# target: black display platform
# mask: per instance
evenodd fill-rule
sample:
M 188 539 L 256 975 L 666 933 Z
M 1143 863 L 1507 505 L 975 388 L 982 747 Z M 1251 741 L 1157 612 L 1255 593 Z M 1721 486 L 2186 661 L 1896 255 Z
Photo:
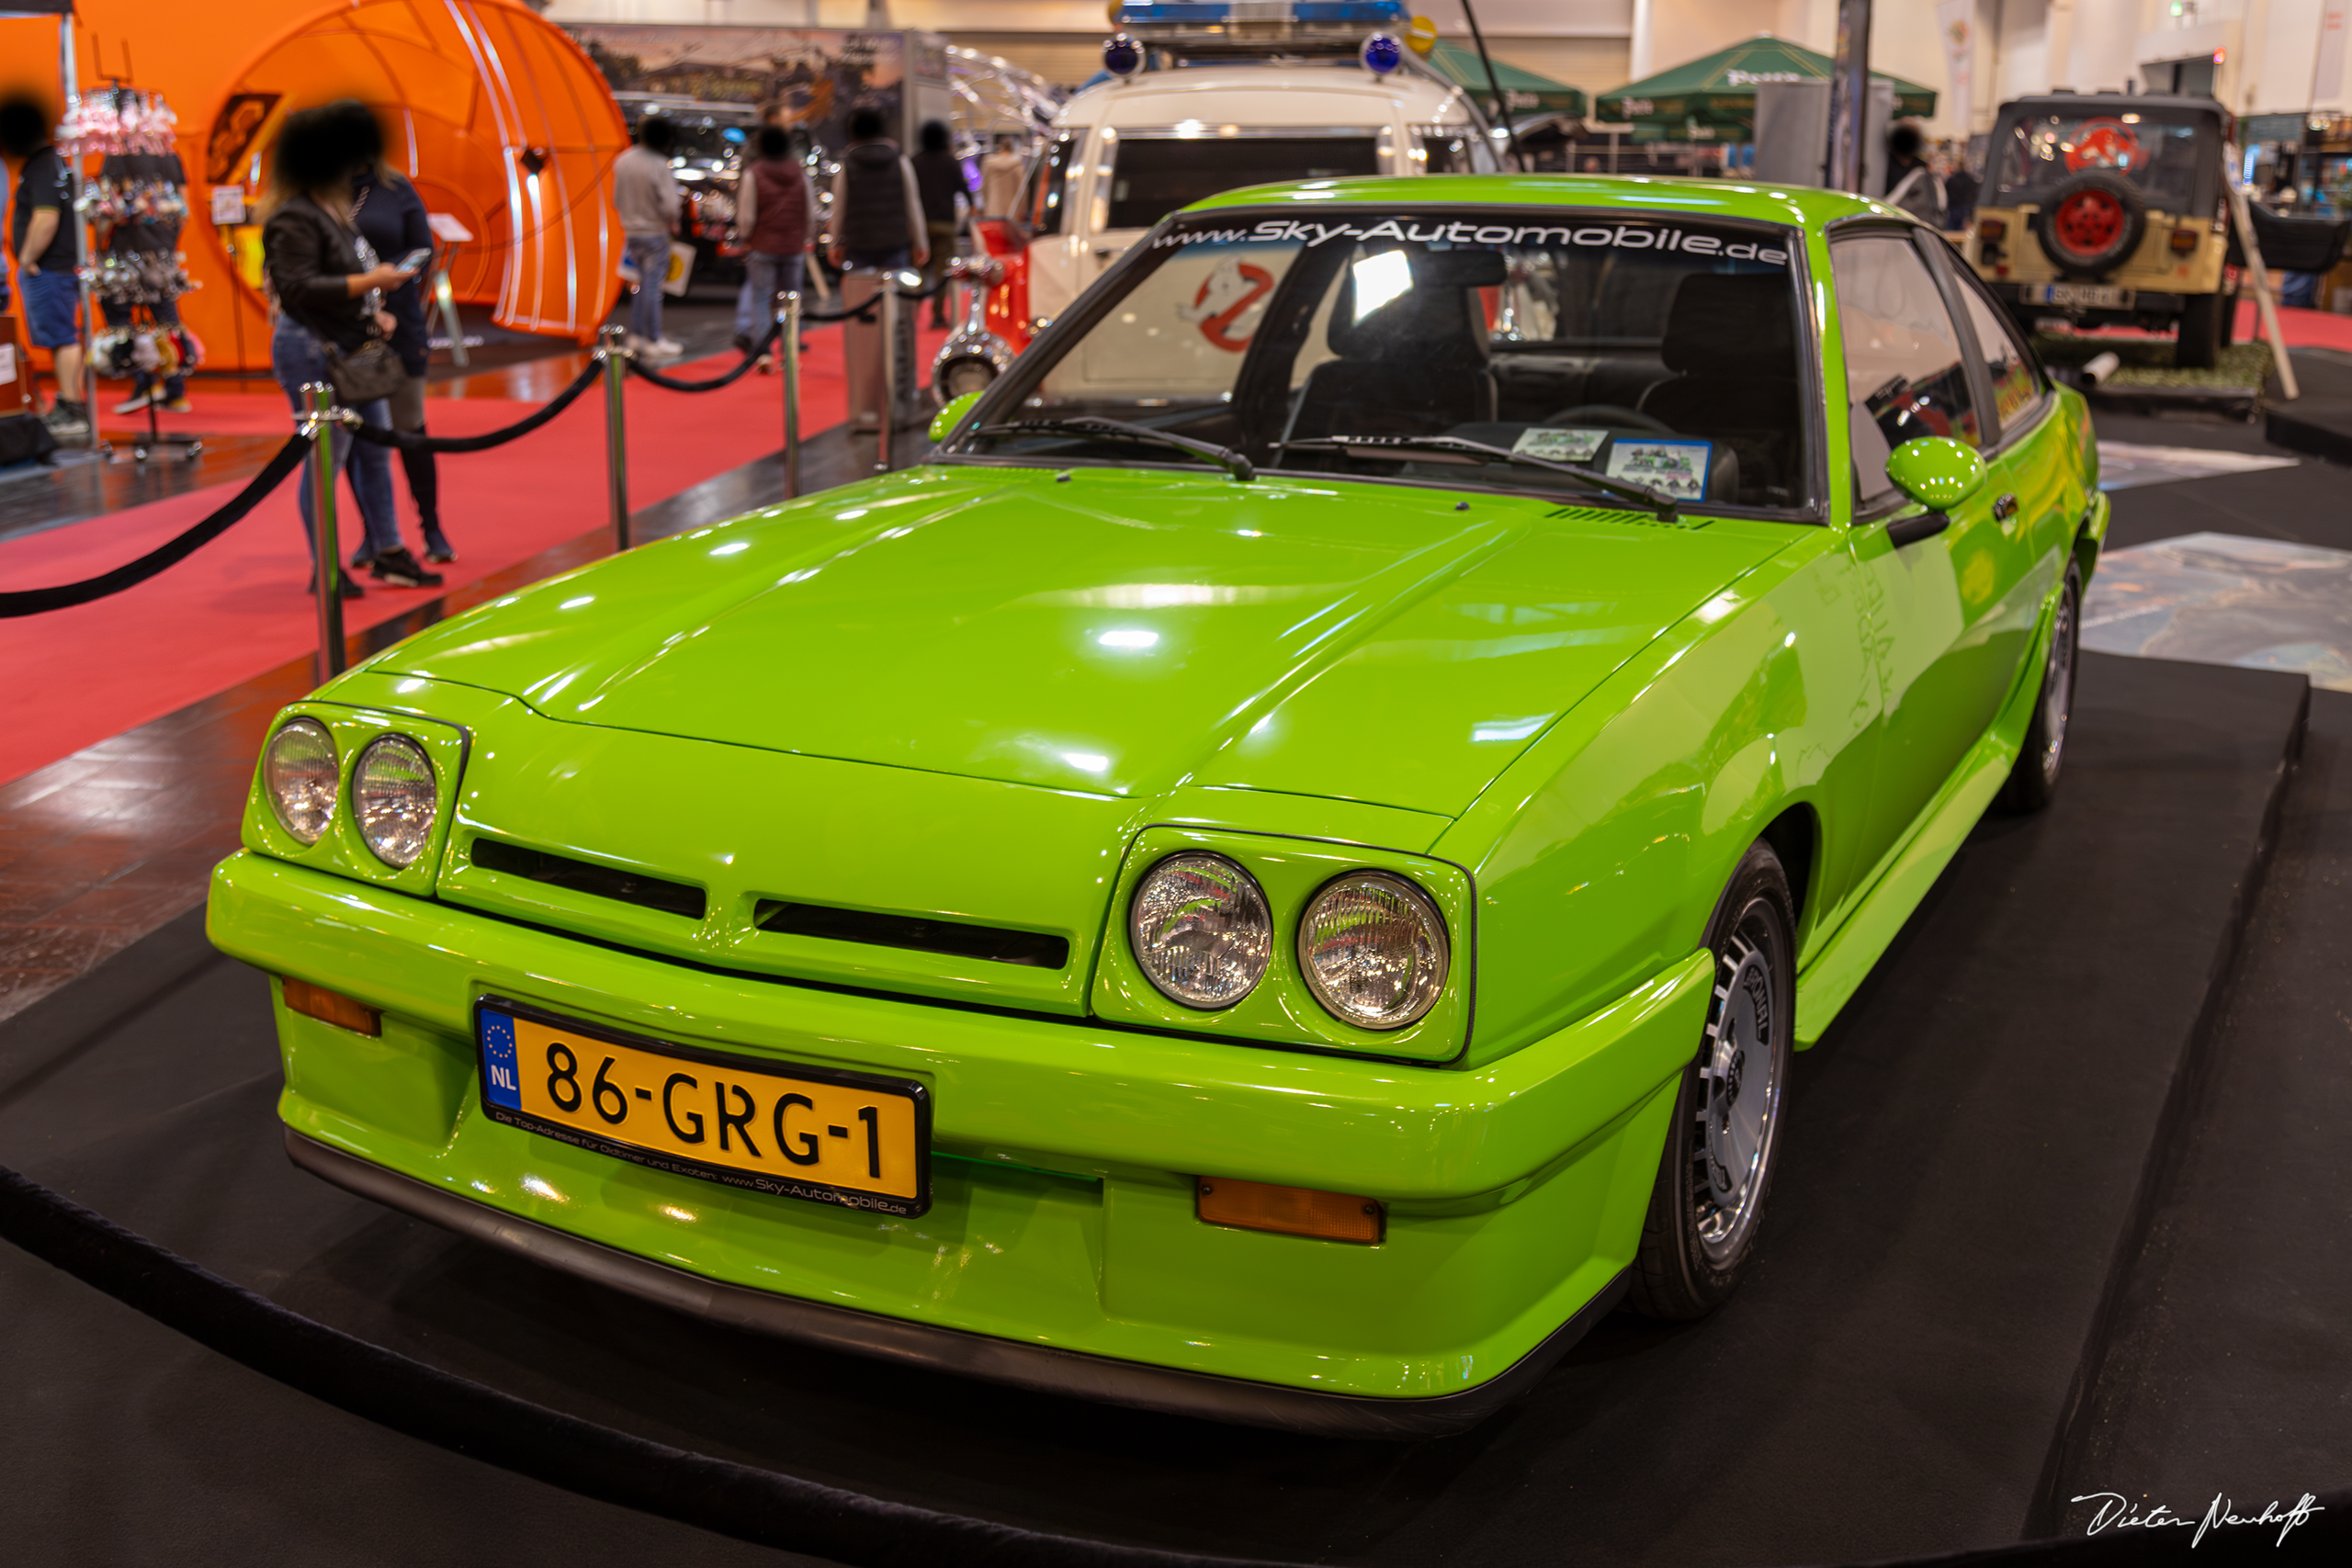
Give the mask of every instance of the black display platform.
M 2352 464 L 2352 356 L 2338 351 L 2305 348 L 2291 352 L 2301 396 L 2290 401 L 2270 400 L 2263 412 L 2266 437 L 2275 445 L 2341 464 Z
M 2309 1471 L 2318 1430 L 2182 1427 L 2183 1408 L 2260 1398 L 2243 1360 L 2211 1365 L 2240 1303 L 2199 1271 L 2315 1222 L 2289 1204 L 2242 1236 L 2188 1178 L 2202 1166 L 2154 1157 L 2208 1099 L 2230 1113 L 2220 1143 L 2190 1141 L 2207 1165 L 2281 1117 L 2269 1081 L 2222 1049 L 2254 1023 L 2222 1012 L 2225 978 L 2306 710 L 2300 677 L 2086 656 L 2068 776 L 2050 813 L 1982 826 L 1837 1028 L 1799 1063 L 1762 1267 L 1732 1307 L 1699 1325 L 1607 1322 L 1525 1402 L 1468 1436 L 1407 1446 L 1323 1441 L 1103 1409 L 799 1349 L 672 1315 L 376 1210 L 288 1167 L 271 1115 L 277 1072 L 262 977 L 211 953 L 190 916 L 0 1029 L 0 1161 L 310 1316 L 531 1399 L 657 1439 L 912 1503 L 1051 1530 L 1197 1551 L 1362 1562 L 1737 1564 L 1849 1561 L 2004 1543 L 2072 1494 L 2110 1488 L 2201 1506 L 2210 1485 L 2291 1497 L 2346 1479 Z M 219 1359 L 13 1249 L 0 1248 L 0 1460 L 9 1479 L 0 1558 L 11 1563 L 775 1562 L 792 1560 L 562 1493 L 369 1427 Z M 2308 1159 L 2310 1197 L 2331 1220 L 2326 1140 L 2290 1118 L 2265 1173 L 2243 1172 L 2232 1202 L 2255 1205 Z M 2254 969 L 2285 988 L 2311 949 L 2265 914 Z M 2341 804 L 2288 817 L 2290 835 L 2324 836 Z M 2197 1313 L 2148 1312 L 2204 1279 Z M 2200 1470 L 2201 1446 L 2225 1436 L 2229 1474 Z M 2298 872 L 2301 897 L 2342 901 L 2341 886 Z M 2330 1342 L 2318 1294 L 2294 1322 Z

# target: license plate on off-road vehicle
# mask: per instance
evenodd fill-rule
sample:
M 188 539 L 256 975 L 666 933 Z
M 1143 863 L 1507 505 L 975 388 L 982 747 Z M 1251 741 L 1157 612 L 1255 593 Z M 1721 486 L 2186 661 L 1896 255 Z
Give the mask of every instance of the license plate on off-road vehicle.
M 2132 309 L 2135 299 L 2136 289 L 2126 286 L 2066 283 L 2052 283 L 2022 288 L 2021 294 L 2024 303 L 2071 309 Z

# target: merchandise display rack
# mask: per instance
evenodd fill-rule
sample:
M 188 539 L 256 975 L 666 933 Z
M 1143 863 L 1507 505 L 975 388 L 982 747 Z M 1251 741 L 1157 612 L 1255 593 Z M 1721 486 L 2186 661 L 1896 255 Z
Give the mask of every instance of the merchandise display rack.
M 147 382 L 146 430 L 130 438 L 131 460 L 143 463 L 153 452 L 174 447 L 191 462 L 204 450 L 201 437 L 160 430 L 156 411 L 163 386 L 201 364 L 202 346 L 169 307 L 197 286 L 188 278 L 175 242 L 187 208 L 186 175 L 174 152 L 178 118 L 161 94 L 138 89 L 125 78 L 107 76 L 108 88 L 84 96 L 60 130 L 60 149 L 77 163 L 93 153 L 105 159 L 96 180 L 84 180 L 77 201 L 78 215 L 103 239 L 104 250 L 87 274 L 91 298 L 113 319 L 91 338 L 91 368 L 111 379 L 138 377 Z

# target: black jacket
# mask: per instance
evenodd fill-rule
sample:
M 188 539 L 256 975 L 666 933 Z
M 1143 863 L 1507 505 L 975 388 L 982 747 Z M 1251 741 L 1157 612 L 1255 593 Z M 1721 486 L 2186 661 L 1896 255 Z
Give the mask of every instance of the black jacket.
M 348 353 L 379 334 L 365 295 L 352 296 L 344 279 L 374 265 L 361 260 L 356 235 L 304 196 L 286 201 L 266 221 L 263 234 L 265 271 L 282 312 L 322 340 Z
M 397 262 L 414 250 L 435 247 L 425 206 L 413 185 L 403 179 L 379 185 L 370 172 L 354 181 L 357 227 L 382 262 Z M 413 378 L 425 375 L 429 355 L 422 274 L 385 296 L 385 310 L 396 319 L 391 345 Z

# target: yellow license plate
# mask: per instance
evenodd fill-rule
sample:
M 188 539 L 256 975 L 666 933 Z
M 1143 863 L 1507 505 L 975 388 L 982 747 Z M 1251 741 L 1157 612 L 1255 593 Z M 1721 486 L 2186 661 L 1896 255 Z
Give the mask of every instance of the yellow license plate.
M 636 1163 L 760 1191 L 905 1216 L 920 1215 L 929 1208 L 930 1102 L 926 1089 L 915 1081 L 717 1054 L 589 1026 L 488 998 L 476 1010 L 482 1107 L 492 1119 Z

